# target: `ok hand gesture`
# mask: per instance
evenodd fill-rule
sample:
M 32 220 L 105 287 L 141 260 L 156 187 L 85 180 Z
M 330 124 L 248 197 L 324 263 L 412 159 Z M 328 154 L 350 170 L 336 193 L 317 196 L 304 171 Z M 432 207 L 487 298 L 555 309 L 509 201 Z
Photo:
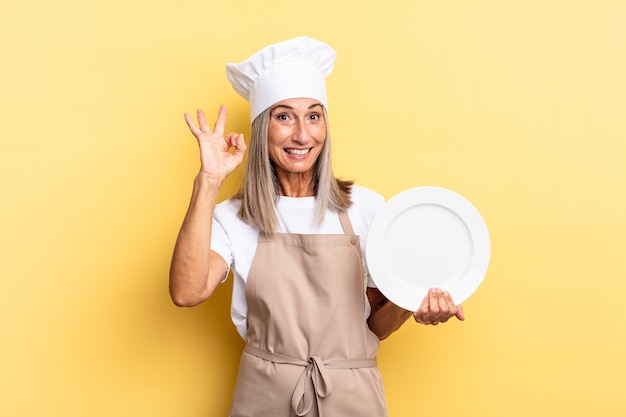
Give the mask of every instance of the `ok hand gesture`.
M 242 133 L 230 133 L 224 137 L 224 128 L 226 121 L 227 110 L 225 106 L 220 106 L 217 118 L 213 130 L 208 125 L 205 114 L 203 110 L 198 110 L 197 114 L 198 126 L 194 121 L 191 115 L 186 112 L 184 116 L 187 124 L 191 132 L 196 138 L 200 147 L 201 165 L 200 175 L 204 175 L 221 183 L 242 162 L 246 147 Z M 230 151 L 234 148 L 234 152 Z

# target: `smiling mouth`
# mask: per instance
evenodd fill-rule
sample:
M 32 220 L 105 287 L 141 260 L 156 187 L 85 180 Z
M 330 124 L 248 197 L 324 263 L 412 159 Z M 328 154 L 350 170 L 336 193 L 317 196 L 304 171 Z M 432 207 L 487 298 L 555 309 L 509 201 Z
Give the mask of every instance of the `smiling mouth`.
M 297 157 L 301 157 L 305 156 L 310 152 L 312 148 L 304 149 L 299 149 L 287 148 L 286 147 L 285 152 L 291 156 Z

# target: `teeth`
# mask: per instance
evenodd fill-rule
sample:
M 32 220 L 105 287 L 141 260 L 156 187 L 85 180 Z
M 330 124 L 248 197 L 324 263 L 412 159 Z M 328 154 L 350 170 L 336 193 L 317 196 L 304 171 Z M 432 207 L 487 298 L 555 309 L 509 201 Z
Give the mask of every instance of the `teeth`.
M 308 152 L 309 154 L 310 149 L 286 149 L 286 152 L 292 155 L 297 156 L 302 156 L 307 154 Z

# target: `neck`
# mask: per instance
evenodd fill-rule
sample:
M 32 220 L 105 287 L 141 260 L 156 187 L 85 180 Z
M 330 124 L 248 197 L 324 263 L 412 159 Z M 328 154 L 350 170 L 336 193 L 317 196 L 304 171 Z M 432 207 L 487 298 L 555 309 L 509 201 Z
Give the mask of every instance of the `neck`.
M 287 197 L 309 197 L 315 195 L 315 190 L 312 173 L 288 173 L 278 174 L 278 178 L 280 187 L 280 194 Z

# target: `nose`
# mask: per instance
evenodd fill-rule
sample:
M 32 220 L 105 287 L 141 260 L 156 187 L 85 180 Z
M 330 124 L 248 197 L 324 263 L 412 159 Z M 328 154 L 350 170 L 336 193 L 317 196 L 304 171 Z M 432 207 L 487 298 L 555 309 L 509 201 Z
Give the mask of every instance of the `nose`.
M 294 124 L 293 137 L 294 142 L 301 144 L 307 143 L 310 136 L 308 133 L 307 127 L 305 122 L 301 120 Z

